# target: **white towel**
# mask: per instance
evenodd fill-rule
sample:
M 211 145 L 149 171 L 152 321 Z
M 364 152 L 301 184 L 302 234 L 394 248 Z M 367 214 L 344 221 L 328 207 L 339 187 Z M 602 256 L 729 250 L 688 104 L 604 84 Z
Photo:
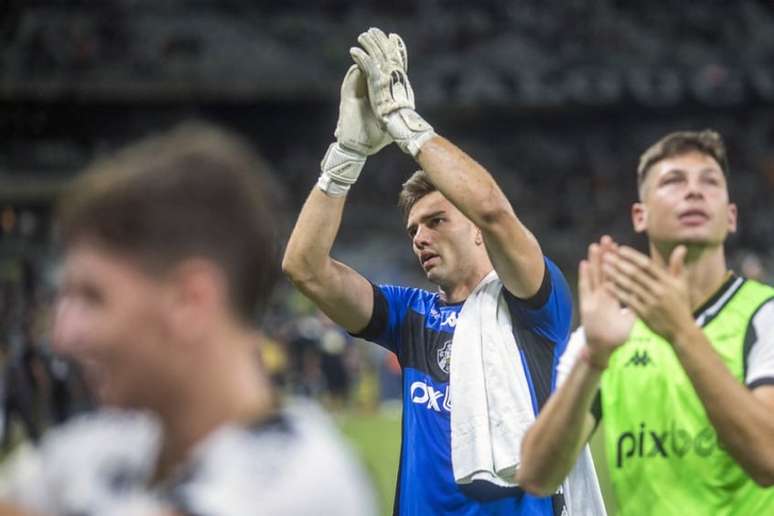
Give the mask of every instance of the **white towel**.
M 468 297 L 461 310 L 453 338 L 450 371 L 450 389 L 453 406 L 451 421 L 452 462 L 456 482 L 463 484 L 478 480 L 485 480 L 500 486 L 512 487 L 515 470 L 520 461 L 520 447 L 523 434 L 534 419 L 529 387 L 524 374 L 514 374 L 522 370 L 519 352 L 513 335 L 510 315 L 504 298 L 501 294 L 502 284 L 493 270 L 477 286 Z
M 467 298 L 460 312 L 453 339 L 450 370 L 451 418 L 451 441 L 453 473 L 456 483 L 463 484 L 484 480 L 503 487 L 513 487 L 515 473 L 520 463 L 520 449 L 523 436 L 535 419 L 530 392 L 517 344 L 513 334 L 511 316 L 502 292 L 503 285 L 493 270 L 476 287 Z M 562 487 L 568 514 L 572 516 L 598 516 L 606 514 L 589 450 L 586 446 Z

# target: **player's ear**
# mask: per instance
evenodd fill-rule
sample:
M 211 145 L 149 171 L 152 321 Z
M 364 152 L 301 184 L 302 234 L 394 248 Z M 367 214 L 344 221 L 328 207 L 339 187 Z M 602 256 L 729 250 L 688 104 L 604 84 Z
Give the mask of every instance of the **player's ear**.
M 730 203 L 728 207 L 728 230 L 730 233 L 734 233 L 737 231 L 738 211 L 737 205 L 734 203 Z
M 642 233 L 646 230 L 647 226 L 647 209 L 643 202 L 634 202 L 631 209 L 631 214 L 632 222 L 634 230 L 638 233 Z
M 185 341 L 193 341 L 198 340 L 206 334 L 216 314 L 221 313 L 227 298 L 226 293 L 226 280 L 222 270 L 213 263 L 207 260 L 198 258 L 186 260 L 176 267 L 170 279 L 173 300 L 171 305 L 173 331 Z

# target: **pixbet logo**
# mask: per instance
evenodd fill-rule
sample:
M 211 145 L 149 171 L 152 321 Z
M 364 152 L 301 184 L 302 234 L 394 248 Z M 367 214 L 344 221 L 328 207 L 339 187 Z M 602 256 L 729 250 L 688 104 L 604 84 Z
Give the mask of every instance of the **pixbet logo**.
M 433 386 L 421 381 L 414 381 L 410 387 L 410 396 L 413 403 L 422 405 L 426 405 L 426 408 L 438 412 L 442 412 L 442 407 L 447 411 L 451 411 L 451 401 L 448 387 L 444 390 L 438 390 Z
M 714 450 L 718 448 L 715 432 L 710 428 L 704 428 L 694 435 L 672 423 L 669 430 L 661 431 L 648 429 L 643 421 L 640 425 L 638 432 L 625 432 L 620 434 L 616 446 L 616 466 L 621 469 L 625 459 L 644 458 L 652 458 L 656 457 L 667 458 L 674 456 L 681 458 L 692 451 L 700 457 L 706 457 L 712 454 Z

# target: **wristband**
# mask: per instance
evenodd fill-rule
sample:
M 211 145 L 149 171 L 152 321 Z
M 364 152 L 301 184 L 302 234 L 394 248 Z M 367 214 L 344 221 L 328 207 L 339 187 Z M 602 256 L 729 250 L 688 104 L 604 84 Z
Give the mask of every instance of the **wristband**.
M 348 191 L 351 185 L 355 183 L 366 161 L 366 156 L 358 152 L 342 146 L 337 142 L 333 142 L 328 148 L 321 162 L 321 174 L 318 180 L 317 185 L 321 190 L 330 195 L 336 197 L 345 195 Z

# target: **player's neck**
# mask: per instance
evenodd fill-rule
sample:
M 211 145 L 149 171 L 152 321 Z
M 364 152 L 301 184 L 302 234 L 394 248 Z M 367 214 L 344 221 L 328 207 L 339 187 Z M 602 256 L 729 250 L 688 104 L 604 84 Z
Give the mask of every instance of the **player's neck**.
M 491 264 L 487 263 L 475 268 L 460 281 L 455 284 L 441 287 L 441 295 L 443 300 L 450 304 L 464 302 L 470 294 L 489 272 L 493 270 Z
M 729 272 L 726 261 L 723 244 L 715 246 L 689 246 L 685 261 L 685 272 L 687 276 L 691 309 L 695 310 L 702 306 L 710 297 L 714 295 L 728 278 Z M 651 255 L 661 266 L 668 267 L 669 257 L 674 246 L 657 248 L 651 243 Z
M 192 449 L 219 427 L 227 424 L 248 425 L 266 418 L 275 413 L 277 406 L 276 399 L 268 378 L 262 373 L 258 364 L 257 346 L 254 335 L 245 334 L 227 337 L 221 341 L 212 343 L 212 354 L 202 361 L 200 372 L 179 395 L 178 399 L 160 411 L 164 435 L 153 483 L 162 481 L 170 476 L 178 465 L 184 463 Z

